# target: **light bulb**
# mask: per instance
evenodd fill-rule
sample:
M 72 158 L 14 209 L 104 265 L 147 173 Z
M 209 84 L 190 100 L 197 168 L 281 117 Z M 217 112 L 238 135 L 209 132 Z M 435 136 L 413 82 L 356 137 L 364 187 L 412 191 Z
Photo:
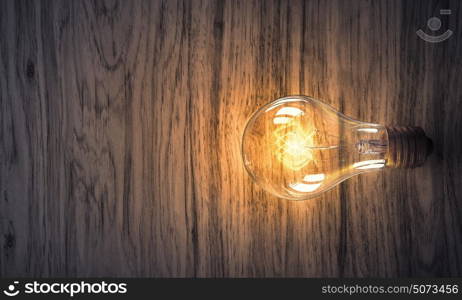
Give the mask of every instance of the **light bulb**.
M 318 195 L 350 177 L 361 173 L 379 170 L 387 166 L 409 168 L 421 165 L 431 151 L 431 142 L 420 127 L 389 127 L 358 121 L 345 116 L 322 102 L 305 96 L 290 96 L 275 100 L 256 111 L 246 125 L 242 140 L 242 154 L 245 167 L 253 179 L 267 191 L 279 197 L 294 200 L 304 200 Z

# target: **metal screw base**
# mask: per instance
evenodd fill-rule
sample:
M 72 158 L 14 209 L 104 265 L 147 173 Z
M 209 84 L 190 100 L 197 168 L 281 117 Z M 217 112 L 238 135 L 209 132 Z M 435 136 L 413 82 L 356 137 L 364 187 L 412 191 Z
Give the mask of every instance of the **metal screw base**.
M 414 168 L 423 165 L 428 155 L 430 155 L 432 151 L 432 142 L 425 134 L 422 128 L 418 127 L 404 126 L 397 126 L 395 127 L 386 127 L 388 135 L 388 151 L 386 155 L 386 159 L 387 161 L 386 166 L 394 168 Z

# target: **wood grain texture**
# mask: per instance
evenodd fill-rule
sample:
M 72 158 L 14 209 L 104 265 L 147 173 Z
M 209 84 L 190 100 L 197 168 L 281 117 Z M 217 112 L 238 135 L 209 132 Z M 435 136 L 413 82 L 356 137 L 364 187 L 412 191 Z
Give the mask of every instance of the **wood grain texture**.
M 376 276 L 462 276 L 462 76 L 462 9 L 460 1 L 268 1 L 264 0 L 194 1 L 1 1 L 0 6 L 0 99 L 1 103 L 0 176 L 0 276 L 167 276 L 171 277 Z M 240 155 L 240 138 L 247 119 L 254 110 L 273 99 L 290 94 L 305 94 L 325 101 L 352 118 L 388 125 L 413 125 L 422 127 L 434 143 L 435 153 L 424 167 L 412 170 L 391 170 L 354 177 L 318 198 L 300 202 L 277 199 L 254 185 L 242 166 Z M 441 8 L 452 8 L 452 15 L 442 17 L 443 27 L 455 31 L 450 40 L 437 44 L 425 43 L 414 34 L 418 28 L 426 29 L 427 18 L 438 15 Z

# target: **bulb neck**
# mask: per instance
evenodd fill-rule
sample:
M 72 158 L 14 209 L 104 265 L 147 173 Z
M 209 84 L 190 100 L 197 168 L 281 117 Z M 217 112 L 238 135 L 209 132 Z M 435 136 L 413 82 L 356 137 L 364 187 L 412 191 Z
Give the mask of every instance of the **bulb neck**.
M 386 156 L 387 162 L 385 166 L 395 168 L 414 168 L 423 165 L 427 157 L 431 154 L 433 146 L 432 147 L 432 142 L 425 134 L 422 128 L 418 127 L 404 126 L 398 126 L 394 127 L 385 127 L 388 135 L 388 150 Z

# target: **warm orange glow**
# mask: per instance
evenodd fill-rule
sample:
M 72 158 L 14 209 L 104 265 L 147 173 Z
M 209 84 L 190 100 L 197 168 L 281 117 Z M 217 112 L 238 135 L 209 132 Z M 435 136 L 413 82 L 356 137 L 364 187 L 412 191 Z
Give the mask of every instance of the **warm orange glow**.
M 277 157 L 284 165 L 292 170 L 299 170 L 308 164 L 313 158 L 311 147 L 313 146 L 313 131 L 307 132 L 296 119 L 292 118 L 291 122 L 282 123 L 278 123 L 282 125 L 274 131 L 275 143 L 276 150 L 275 152 Z M 276 117 L 275 119 L 282 118 L 280 117 Z M 288 119 L 290 118 L 286 117 L 284 118 Z

